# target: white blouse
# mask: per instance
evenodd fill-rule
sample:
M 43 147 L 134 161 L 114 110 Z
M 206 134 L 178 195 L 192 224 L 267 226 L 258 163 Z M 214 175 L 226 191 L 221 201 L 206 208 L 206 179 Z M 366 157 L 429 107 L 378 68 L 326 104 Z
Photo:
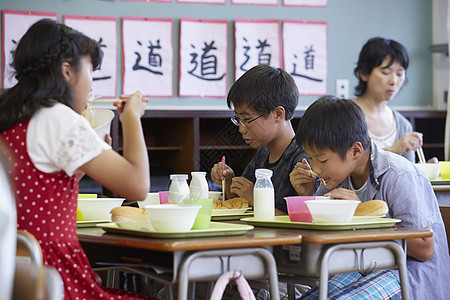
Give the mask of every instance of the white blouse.
M 32 161 L 39 170 L 48 173 L 55 173 L 63 169 L 68 176 L 72 176 L 79 167 L 107 150 L 111 150 L 111 146 L 99 137 L 86 119 L 65 105 L 58 103 L 51 107 L 42 108 L 32 116 L 28 127 L 27 136 L 27 147 L 28 153 Z

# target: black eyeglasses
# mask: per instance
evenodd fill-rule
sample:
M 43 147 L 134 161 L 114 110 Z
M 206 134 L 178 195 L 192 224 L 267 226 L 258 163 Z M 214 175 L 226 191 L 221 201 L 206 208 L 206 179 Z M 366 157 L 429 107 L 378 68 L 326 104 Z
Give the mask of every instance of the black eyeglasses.
M 241 125 L 246 128 L 250 127 L 250 123 L 251 123 L 264 115 L 265 114 L 262 114 L 257 117 L 252 119 L 241 119 L 236 116 L 230 118 L 233 124 L 237 126 Z

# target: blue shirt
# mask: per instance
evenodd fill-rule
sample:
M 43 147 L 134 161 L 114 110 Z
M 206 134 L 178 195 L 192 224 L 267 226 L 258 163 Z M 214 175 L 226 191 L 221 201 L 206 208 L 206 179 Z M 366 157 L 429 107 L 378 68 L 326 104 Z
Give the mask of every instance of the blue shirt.
M 376 144 L 372 143 L 370 159 L 370 173 L 367 185 L 366 199 L 361 199 L 362 202 L 375 199 L 383 200 L 387 203 L 389 210 L 387 217 L 396 218 L 402 220 L 398 224 L 401 228 L 412 230 L 422 229 L 432 225 L 434 242 L 434 253 L 431 259 L 425 262 L 421 262 L 411 257 L 407 256 L 407 265 L 409 282 L 411 287 L 411 299 L 446 299 L 450 294 L 450 258 L 445 229 L 436 197 L 429 180 L 425 175 L 405 158 L 396 154 L 382 150 Z M 323 195 L 330 191 L 321 185 L 316 191 L 316 195 Z M 337 187 L 350 188 L 350 177 L 348 177 Z

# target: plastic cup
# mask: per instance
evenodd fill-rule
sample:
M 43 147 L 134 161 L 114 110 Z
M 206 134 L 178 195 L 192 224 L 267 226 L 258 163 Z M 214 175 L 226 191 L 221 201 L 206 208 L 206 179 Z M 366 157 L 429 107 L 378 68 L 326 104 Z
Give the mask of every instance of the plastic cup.
M 182 204 L 193 205 L 200 205 L 201 207 L 198 213 L 193 226 L 192 229 L 205 229 L 209 228 L 210 221 L 211 219 L 212 209 L 213 199 L 185 199 Z
M 160 190 L 159 195 L 160 204 L 163 204 L 168 203 L 168 193 L 170 192 L 166 191 L 161 191 Z
M 450 161 L 441 161 L 439 162 L 441 178 L 444 179 L 450 179 Z
M 289 197 L 285 197 L 284 199 L 286 200 L 289 217 L 291 222 L 304 222 L 311 223 L 313 220 L 310 212 L 305 202 L 307 200 L 313 200 L 317 197 L 311 196 L 291 196 Z

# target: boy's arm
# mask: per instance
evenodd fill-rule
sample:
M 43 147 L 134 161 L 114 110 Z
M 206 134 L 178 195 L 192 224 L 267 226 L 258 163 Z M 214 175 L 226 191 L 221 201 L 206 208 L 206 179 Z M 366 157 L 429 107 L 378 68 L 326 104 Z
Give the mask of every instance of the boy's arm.
M 433 256 L 434 250 L 434 242 L 433 237 L 429 237 L 427 238 L 420 238 L 408 239 L 407 242 L 407 255 L 416 259 L 420 261 L 425 261 L 429 260 Z M 424 228 L 426 229 L 430 229 L 433 227 L 431 226 Z

